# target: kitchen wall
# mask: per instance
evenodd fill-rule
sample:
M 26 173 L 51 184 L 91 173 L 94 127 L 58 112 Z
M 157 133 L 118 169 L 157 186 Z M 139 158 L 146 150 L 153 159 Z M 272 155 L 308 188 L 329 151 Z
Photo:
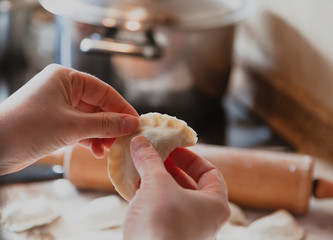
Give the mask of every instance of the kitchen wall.
M 241 100 L 252 107 L 262 117 L 286 138 L 294 144 L 299 150 L 326 158 L 333 159 L 333 147 L 326 142 L 333 142 L 333 14 L 333 1 L 327 0 L 259 0 L 250 2 L 254 9 L 250 15 L 240 26 L 236 46 L 236 60 L 252 77 L 247 74 L 244 81 L 238 76 L 238 85 L 247 85 L 246 92 L 238 95 Z
M 329 0 L 282 0 L 278 1 L 274 0 L 259 0 L 255 2 L 257 7 L 253 13 L 243 26 L 242 33 L 245 37 L 241 39 L 251 42 L 246 44 L 239 42 L 238 47 L 238 54 L 244 57 L 243 60 L 251 62 L 252 65 L 257 65 L 277 74 L 283 75 L 285 79 L 293 82 L 306 90 L 333 113 L 333 17 L 332 13 L 333 9 L 333 1 Z

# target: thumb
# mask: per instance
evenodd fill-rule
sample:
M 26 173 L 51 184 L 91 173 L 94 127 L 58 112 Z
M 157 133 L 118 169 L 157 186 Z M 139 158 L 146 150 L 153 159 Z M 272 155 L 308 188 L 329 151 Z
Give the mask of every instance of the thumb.
M 135 133 L 138 129 L 139 123 L 138 117 L 132 115 L 119 113 L 109 112 L 85 113 L 79 112 L 79 118 L 77 122 L 77 127 L 75 128 L 80 139 L 93 138 L 114 138 L 131 134 Z
M 157 172 L 161 173 L 162 172 L 166 172 L 163 162 L 161 158 L 150 142 L 143 136 L 136 136 L 131 140 L 130 149 L 133 161 L 134 164 L 141 178 L 141 181 L 145 181 L 145 178 Z

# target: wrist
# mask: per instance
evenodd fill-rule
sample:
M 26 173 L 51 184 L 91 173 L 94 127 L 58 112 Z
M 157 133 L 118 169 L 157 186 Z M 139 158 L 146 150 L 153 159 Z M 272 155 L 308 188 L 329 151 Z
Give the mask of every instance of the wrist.
M 3 102 L 0 106 L 0 175 L 12 173 L 20 170 L 28 165 L 15 159 L 15 155 L 18 151 L 17 150 L 18 146 L 20 146 L 20 143 L 16 142 L 15 139 L 20 139 L 20 136 L 15 136 L 19 131 L 15 126 L 15 113 L 10 109 L 6 108 Z M 8 103 L 7 106 L 11 106 Z

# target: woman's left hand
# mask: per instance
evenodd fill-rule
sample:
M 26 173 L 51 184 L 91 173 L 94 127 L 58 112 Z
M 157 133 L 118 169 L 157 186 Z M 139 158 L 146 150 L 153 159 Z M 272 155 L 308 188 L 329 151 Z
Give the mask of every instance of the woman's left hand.
M 18 170 L 51 153 L 60 148 L 79 141 L 90 148 L 97 158 L 104 155 L 104 147 L 110 147 L 114 138 L 136 132 L 138 127 L 138 115 L 134 108 L 122 98 L 120 94 L 110 86 L 93 76 L 58 65 L 54 64 L 48 66 L 20 89 L 0 104 L 0 175 Z

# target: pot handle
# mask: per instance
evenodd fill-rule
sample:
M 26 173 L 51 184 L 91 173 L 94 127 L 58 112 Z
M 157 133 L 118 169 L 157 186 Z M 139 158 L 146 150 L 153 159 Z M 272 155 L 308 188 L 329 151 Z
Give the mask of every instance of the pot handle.
M 103 39 L 98 39 L 85 38 L 81 41 L 80 48 L 81 52 L 91 53 L 114 54 L 122 54 L 136 56 L 151 59 L 161 58 L 161 48 L 153 44 L 140 44 L 142 45 L 132 43 L 128 43 L 118 42 L 112 39 L 107 38 Z

